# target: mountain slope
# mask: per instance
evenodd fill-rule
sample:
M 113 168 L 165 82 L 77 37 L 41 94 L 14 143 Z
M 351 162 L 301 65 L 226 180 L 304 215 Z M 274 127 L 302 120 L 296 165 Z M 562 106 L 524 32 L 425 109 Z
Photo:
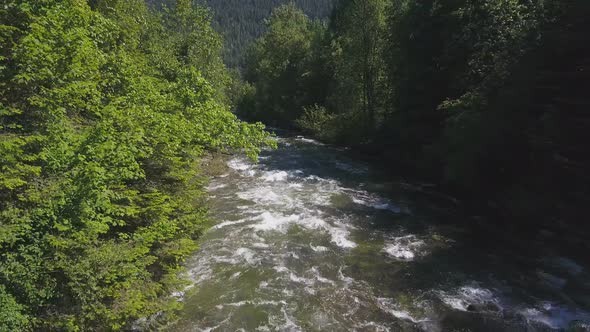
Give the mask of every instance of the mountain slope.
M 226 42 L 226 61 L 230 67 L 234 67 L 239 66 L 244 52 L 253 40 L 261 35 L 264 30 L 264 21 L 270 14 L 272 9 L 279 5 L 290 2 L 288 0 L 201 0 L 214 11 L 214 19 L 219 29 L 224 35 Z M 334 0 L 295 0 L 294 3 L 299 7 L 311 18 L 317 18 L 322 19 L 328 17 L 332 8 Z
M 229 67 L 240 67 L 244 53 L 253 40 L 261 35 L 264 30 L 264 21 L 270 14 L 273 8 L 286 3 L 293 2 L 305 12 L 312 19 L 323 19 L 328 17 L 336 0 L 296 0 L 292 1 L 288 0 L 197 0 L 196 2 L 211 8 L 216 28 L 223 34 L 226 43 L 225 56 L 225 60 Z M 174 4 L 175 0 L 146 0 L 153 5 L 168 4 Z

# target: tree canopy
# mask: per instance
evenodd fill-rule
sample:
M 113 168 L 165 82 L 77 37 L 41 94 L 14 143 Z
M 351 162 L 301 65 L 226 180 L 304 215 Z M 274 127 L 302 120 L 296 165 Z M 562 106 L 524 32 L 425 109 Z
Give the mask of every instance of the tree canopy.
M 225 41 L 224 59 L 227 65 L 231 68 L 238 68 L 242 69 L 244 65 L 244 55 L 249 47 L 256 38 L 260 37 L 266 28 L 265 20 L 271 13 L 273 9 L 281 5 L 292 3 L 294 4 L 313 19 L 326 19 L 330 14 L 333 6 L 338 0 L 254 0 L 250 1 L 238 0 L 194 0 L 194 2 L 205 6 L 211 9 L 213 16 L 214 27 L 220 32 Z M 146 0 L 151 4 L 156 7 L 173 4 L 174 0 Z
M 9 0 L 0 7 L 0 156 L 0 311 L 0 331 L 61 330 L 75 331 L 128 329 L 134 320 L 156 314 L 171 313 L 179 303 L 169 295 L 184 284 L 179 273 L 183 259 L 195 249 L 195 240 L 204 228 L 206 209 L 203 203 L 203 185 L 206 181 L 200 170 L 200 157 L 206 152 L 243 150 L 253 158 L 263 146 L 272 144 L 262 125 L 241 123 L 231 112 L 228 91 L 233 83 L 221 59 L 222 43 L 218 34 L 212 29 L 207 11 L 182 0 L 171 10 L 160 13 L 151 12 L 141 0 L 45 0 L 39 1 Z
M 590 195 L 586 187 L 589 183 L 582 170 L 590 164 L 581 151 L 587 151 L 588 124 L 581 112 L 588 104 L 588 97 L 580 89 L 587 82 L 588 49 L 587 24 L 583 19 L 590 7 L 585 1 L 536 1 L 500 0 L 488 1 L 342 0 L 336 4 L 329 25 L 319 28 L 316 33 L 301 34 L 302 28 L 289 22 L 291 18 L 271 15 L 270 26 L 280 26 L 290 31 L 279 34 L 298 37 L 280 41 L 271 28 L 256 42 L 246 67 L 247 78 L 251 83 L 253 96 L 245 97 L 241 111 L 248 116 L 275 124 L 277 117 L 324 141 L 352 146 L 379 156 L 397 169 L 443 185 L 448 190 L 493 210 L 506 220 L 543 221 L 550 224 L 556 219 L 566 218 L 575 223 L 573 215 L 586 205 Z M 301 82 L 310 77 L 322 77 L 322 86 Z M 285 66 L 269 69 L 263 76 L 260 69 L 270 63 L 281 63 Z M 297 49 L 297 59 L 273 50 Z M 308 95 L 317 96 L 312 99 L 299 98 Z

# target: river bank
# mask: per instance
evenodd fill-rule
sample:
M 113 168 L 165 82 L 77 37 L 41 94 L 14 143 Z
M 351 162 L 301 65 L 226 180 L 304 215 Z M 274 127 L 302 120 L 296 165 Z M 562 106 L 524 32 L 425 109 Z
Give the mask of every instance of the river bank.
M 431 197 L 434 201 L 445 202 L 447 206 L 454 206 L 462 215 L 462 221 L 465 225 L 473 228 L 475 232 L 491 234 L 498 238 L 503 238 L 513 246 L 523 246 L 525 251 L 529 243 L 535 243 L 534 247 L 559 247 L 565 255 L 571 256 L 590 265 L 590 256 L 584 253 L 590 252 L 590 228 L 575 222 L 579 220 L 577 211 L 570 211 L 560 219 L 557 213 L 545 215 L 534 213 L 523 214 L 506 205 L 516 205 L 520 204 L 533 205 L 540 202 L 527 201 L 526 195 L 515 199 L 520 201 L 513 203 L 509 202 L 503 197 L 497 197 L 508 193 L 485 194 L 486 188 L 479 188 L 472 192 L 465 192 L 444 184 L 436 177 L 424 170 L 416 169 L 415 164 L 397 159 L 380 145 L 374 145 L 369 143 L 345 146 L 330 143 L 313 136 L 305 136 L 329 147 L 340 149 L 352 158 L 374 166 L 382 180 L 380 187 L 402 186 L 406 192 L 414 192 L 418 195 L 425 197 Z M 286 137 L 303 137 L 304 133 L 294 129 L 284 129 L 272 127 L 272 131 L 277 132 Z M 539 211 L 547 210 L 547 206 L 538 206 Z

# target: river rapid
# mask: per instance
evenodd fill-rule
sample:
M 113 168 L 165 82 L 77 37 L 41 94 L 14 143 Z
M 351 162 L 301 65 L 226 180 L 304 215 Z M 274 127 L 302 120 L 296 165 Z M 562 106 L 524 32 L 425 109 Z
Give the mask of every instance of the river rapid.
M 200 249 L 188 263 L 190 286 L 177 297 L 185 303 L 181 319 L 169 329 L 175 331 L 553 331 L 557 330 L 590 331 L 590 281 L 588 267 L 551 249 L 519 247 L 461 225 L 463 218 L 451 201 L 422 193 L 419 185 L 392 180 L 366 163 L 355 159 L 345 150 L 332 147 L 301 137 L 278 138 L 279 149 L 262 153 L 257 164 L 241 157 L 228 159 L 229 172 L 213 179 L 209 186 L 211 216 L 220 222 L 206 232 L 200 241 Z

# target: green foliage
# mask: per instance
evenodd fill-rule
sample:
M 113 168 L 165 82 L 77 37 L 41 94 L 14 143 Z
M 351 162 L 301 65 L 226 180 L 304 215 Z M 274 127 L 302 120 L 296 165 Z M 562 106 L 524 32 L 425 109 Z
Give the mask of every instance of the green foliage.
M 590 5 L 583 1 L 536 0 L 532 1 L 504 0 L 483 1 L 343 0 L 336 5 L 327 30 L 310 36 L 286 22 L 278 25 L 287 27 L 294 40 L 283 38 L 271 29 L 260 38 L 247 66 L 248 78 L 254 87 L 246 98 L 250 117 L 287 127 L 295 124 L 302 130 L 323 140 L 378 151 L 397 166 L 444 185 L 455 193 L 506 208 L 512 216 L 533 220 L 569 215 L 587 205 L 589 182 L 584 170 L 590 164 L 582 142 L 588 141 L 588 120 L 582 115 L 590 102 L 582 87 L 588 84 L 588 64 L 587 15 Z M 284 50 L 294 50 L 308 55 L 289 57 Z M 304 99 L 317 92 L 315 99 Z M 273 15 L 271 22 L 282 19 Z M 314 77 L 308 82 L 302 77 Z
M 386 94 L 385 87 L 385 65 L 383 60 L 385 29 L 385 14 L 388 3 L 384 0 L 369 0 L 365 1 L 347 0 L 339 3 L 332 16 L 331 29 L 332 35 L 330 45 L 331 55 L 330 62 L 334 72 L 334 86 L 328 99 L 333 109 L 340 113 L 356 113 L 361 115 L 361 122 L 357 129 L 362 131 L 364 136 L 370 137 L 385 113 L 384 104 Z
M 0 284 L 0 308 L 3 308 L 0 312 L 0 322 L 2 322 L 2 325 L 0 325 L 0 331 L 6 332 L 15 331 L 25 330 L 29 328 L 29 317 L 23 314 L 23 309 L 22 305 L 18 304 L 14 297 L 6 292 L 5 288 Z
M 317 137 L 325 141 L 330 141 L 334 139 L 333 134 L 329 129 L 332 125 L 336 115 L 330 114 L 326 111 L 325 107 L 316 104 L 309 107 L 305 107 L 302 116 L 295 121 L 296 125 L 305 132 L 315 137 Z
M 326 142 L 336 144 L 344 144 L 350 146 L 355 146 L 360 144 L 366 140 L 365 132 L 358 128 L 366 119 L 364 114 L 356 112 L 350 112 L 338 114 L 328 112 L 324 106 L 315 104 L 304 108 L 304 112 L 295 122 L 297 128 L 307 134 Z
M 171 313 L 179 304 L 169 295 L 184 284 L 179 276 L 182 262 L 195 248 L 195 239 L 202 233 L 207 214 L 202 200 L 204 179 L 199 168 L 199 158 L 207 151 L 242 151 L 254 158 L 262 147 L 273 144 L 262 125 L 241 123 L 229 110 L 231 78 L 221 61 L 221 38 L 211 29 L 207 10 L 189 5 L 160 14 L 151 13 L 142 0 L 100 0 L 88 3 L 82 0 L 40 1 L 10 0 L 1 8 L 0 109 L 0 283 L 0 330 L 127 330 L 135 319 L 161 313 Z
M 448 150 L 445 179 L 453 184 L 464 185 L 485 185 L 485 178 L 510 179 L 507 170 L 514 161 L 512 151 L 502 151 L 507 144 L 514 144 L 513 149 L 520 148 L 520 133 L 524 124 L 522 98 L 528 98 L 525 90 L 532 82 L 527 82 L 521 86 L 513 86 L 521 95 L 504 88 L 509 79 L 515 79 L 515 67 L 522 66 L 523 56 L 535 49 L 542 37 L 541 29 L 547 22 L 545 3 L 535 1 L 525 6 L 518 1 L 495 1 L 479 4 L 469 3 L 458 11 L 457 16 L 461 23 L 454 41 L 460 48 L 469 50 L 462 79 L 464 83 L 460 87 L 461 95 L 456 98 L 447 100 L 441 103 L 439 109 L 450 115 L 444 131 L 448 141 Z M 459 168 L 470 169 L 471 176 L 462 176 Z M 487 165 L 494 165 L 495 169 L 489 169 Z M 504 98 L 512 98 L 508 104 Z
M 385 89 L 384 63 L 382 59 L 384 35 L 386 2 L 381 0 L 369 1 L 343 1 L 336 7 L 331 24 L 327 27 L 321 23 L 308 20 L 294 5 L 281 6 L 270 16 L 267 32 L 256 41 L 248 58 L 245 77 L 257 88 L 254 97 L 248 97 L 250 108 L 240 109 L 250 117 L 276 125 L 291 126 L 297 118 L 304 122 L 315 121 L 310 113 L 303 116 L 302 111 L 316 104 L 325 106 L 332 113 L 337 114 L 338 121 L 328 121 L 335 124 L 329 129 L 321 130 L 303 127 L 316 133 L 331 132 L 323 136 L 341 143 L 359 143 L 356 139 L 364 142 L 370 139 L 385 116 L 384 97 L 387 93 Z
M 250 51 L 247 69 L 245 75 L 246 79 L 254 83 L 256 91 L 254 100 L 242 104 L 253 104 L 254 110 L 241 109 L 242 114 L 246 114 L 257 119 L 263 119 L 268 123 L 278 125 L 288 126 L 301 114 L 303 106 L 311 105 L 323 96 L 319 92 L 311 93 L 309 87 L 316 87 L 321 77 L 318 72 L 311 70 L 318 60 L 316 50 L 325 30 L 321 23 L 309 20 L 302 11 L 296 8 L 293 3 L 276 8 L 273 12 L 267 24 L 267 31 L 264 36 L 257 40 Z

